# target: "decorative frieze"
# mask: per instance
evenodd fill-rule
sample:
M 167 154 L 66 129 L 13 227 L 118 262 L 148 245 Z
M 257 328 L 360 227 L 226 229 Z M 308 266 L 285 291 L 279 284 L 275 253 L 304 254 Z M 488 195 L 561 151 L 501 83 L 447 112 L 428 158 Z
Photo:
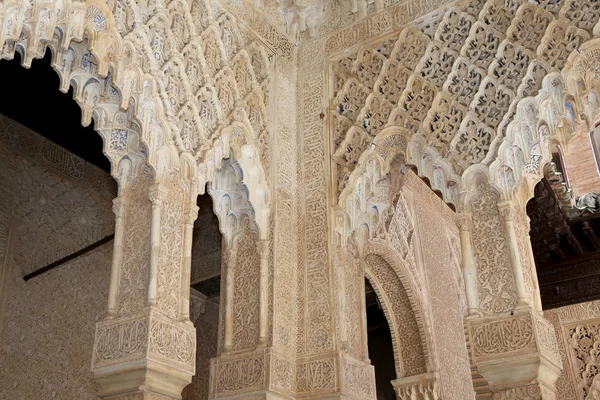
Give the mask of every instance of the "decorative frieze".
M 484 319 L 470 324 L 471 343 L 473 348 L 473 354 L 476 362 L 489 361 L 496 359 L 502 359 L 511 356 L 535 353 L 537 350 L 533 321 L 530 314 L 521 314 L 513 317 Z
M 333 358 L 325 358 L 307 361 L 301 361 L 297 364 L 296 369 L 297 394 L 300 395 L 311 393 L 329 393 L 339 386 L 337 375 L 338 359 Z
M 144 317 L 137 316 L 133 319 L 120 319 L 111 321 L 98 327 L 94 344 L 93 360 L 92 363 L 93 368 L 100 368 L 126 361 L 138 359 L 146 354 L 148 341 L 148 320 Z
M 328 54 L 332 54 L 338 51 L 347 49 L 353 46 L 385 33 L 390 32 L 403 26 L 437 9 L 450 2 L 449 0 L 425 1 L 417 0 L 408 0 L 350 26 L 341 29 L 331 34 L 327 40 L 324 51 Z
M 242 353 L 231 356 L 223 356 L 212 360 L 211 371 L 211 398 L 217 398 L 231 396 L 236 394 L 257 391 L 266 389 L 266 369 L 267 365 L 266 360 L 266 355 L 264 351 L 260 351 L 253 353 Z
M 359 399 L 370 400 L 376 399 L 375 378 L 375 374 L 374 367 L 368 363 L 358 360 L 356 360 L 348 356 L 342 356 L 342 371 L 343 375 L 342 384 L 342 393 L 352 396 Z
M 145 314 L 140 314 L 129 317 L 104 320 L 98 324 L 94 346 L 92 369 L 96 371 L 115 365 L 143 359 L 147 359 L 169 364 L 173 362 L 193 374 L 195 367 L 195 329 L 189 324 L 173 321 L 153 311 L 149 316 Z

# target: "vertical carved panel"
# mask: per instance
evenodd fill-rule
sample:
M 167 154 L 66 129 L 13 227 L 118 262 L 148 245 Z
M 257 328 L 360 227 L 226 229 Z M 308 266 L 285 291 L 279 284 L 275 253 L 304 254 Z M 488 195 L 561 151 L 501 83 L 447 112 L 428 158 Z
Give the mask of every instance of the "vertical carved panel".
M 184 189 L 178 181 L 177 177 L 174 177 L 166 184 L 167 196 L 163 203 L 161 213 L 161 233 L 160 262 L 158 272 L 158 294 L 157 305 L 165 314 L 173 318 L 177 317 L 179 308 L 183 250 L 184 210 L 186 197 Z
M 229 267 L 234 268 L 234 288 L 233 303 L 232 307 L 233 311 L 233 336 L 232 346 L 233 350 L 251 349 L 255 347 L 258 342 L 259 330 L 259 286 L 260 258 L 257 251 L 258 233 L 251 228 L 249 220 L 247 218 L 243 224 L 243 230 L 236 247 L 235 265 Z
M 501 220 L 497 204 L 497 197 L 485 188 L 480 188 L 476 196 L 471 199 L 470 204 L 473 220 L 473 236 L 475 253 L 477 264 L 477 273 L 480 303 L 480 309 L 487 314 L 494 314 L 512 310 L 516 304 L 516 299 L 513 274 L 508 257 L 508 248 L 504 234 L 504 227 Z
M 125 190 L 125 197 L 128 202 L 124 219 L 125 232 L 124 237 L 122 263 L 120 270 L 118 314 L 125 315 L 142 308 L 146 305 L 149 278 L 150 248 L 151 244 L 150 239 L 152 207 L 149 197 L 149 188 L 153 179 L 150 171 L 144 169 L 131 188 Z
M 415 195 L 414 204 L 424 270 L 428 283 L 428 296 L 431 309 L 431 323 L 436 345 L 434 358 L 437 362 L 435 369 L 439 374 L 437 382 L 445 399 L 473 399 L 473 387 L 464 383 L 471 379 L 470 367 L 465 340 L 463 320 L 464 316 L 464 286 L 462 282 L 462 271 L 453 252 L 457 252 L 460 258 L 460 251 L 452 245 L 453 240 L 457 241 L 456 232 L 443 222 L 451 211 L 436 195 L 420 181 L 413 182 L 422 189 Z

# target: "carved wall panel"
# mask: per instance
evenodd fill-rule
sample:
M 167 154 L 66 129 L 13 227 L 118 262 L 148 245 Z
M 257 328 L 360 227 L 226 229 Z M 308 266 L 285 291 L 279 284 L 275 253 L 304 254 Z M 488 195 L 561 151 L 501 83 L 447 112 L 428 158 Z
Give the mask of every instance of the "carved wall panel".
M 442 398 L 457 399 L 474 399 L 473 386 L 465 383 L 471 381 L 471 373 L 464 332 L 463 323 L 465 315 L 465 297 L 461 263 L 453 252 L 459 251 L 453 243 L 459 240 L 453 219 L 453 212 L 427 186 L 421 179 L 412 173 L 408 177 L 406 187 L 413 193 L 414 199 L 412 205 L 415 217 L 420 246 L 418 247 L 426 277 L 428 290 L 428 302 L 431 309 L 431 328 L 435 345 L 434 367 L 439 376 L 437 380 Z
M 108 243 L 51 271 L 25 282 L 22 276 L 83 247 L 87 246 L 114 231 L 114 215 L 111 210 L 115 189 L 114 181 L 109 175 L 7 118 L 0 116 L 0 130 L 15 140 L 8 142 L 0 139 L 0 177 L 1 207 L 0 260 L 4 262 L 8 228 L 13 227 L 2 294 L 6 302 L 0 316 L 0 398 L 12 399 L 25 398 L 48 399 L 60 397 L 97 400 L 96 387 L 89 371 L 92 354 L 95 322 L 105 314 L 113 245 Z M 44 152 L 50 157 L 45 157 L 39 153 Z
M 512 310 L 516 304 L 516 297 L 514 277 L 509 260 L 508 247 L 504 233 L 504 228 L 497 205 L 498 195 L 491 189 L 484 186 L 480 186 L 477 193 L 470 201 L 470 206 L 473 217 L 473 239 L 475 255 L 477 262 L 477 277 L 479 298 L 480 302 L 479 307 L 485 314 L 493 314 Z
M 258 234 L 251 228 L 250 223 L 247 219 L 243 224 L 243 229 L 237 243 L 234 248 L 235 256 L 235 264 L 226 266 L 233 269 L 234 285 L 232 303 L 233 327 L 232 350 L 252 350 L 258 342 L 259 336 L 259 321 L 260 317 L 259 296 L 260 258 L 257 250 Z
M 545 317 L 552 323 L 557 336 L 560 354 L 563 362 L 564 368 L 557 382 L 557 399 L 574 400 L 585 400 L 589 393 L 593 380 L 598 374 L 598 362 L 596 358 L 597 349 L 600 338 L 600 301 L 592 301 L 548 310 L 544 312 Z

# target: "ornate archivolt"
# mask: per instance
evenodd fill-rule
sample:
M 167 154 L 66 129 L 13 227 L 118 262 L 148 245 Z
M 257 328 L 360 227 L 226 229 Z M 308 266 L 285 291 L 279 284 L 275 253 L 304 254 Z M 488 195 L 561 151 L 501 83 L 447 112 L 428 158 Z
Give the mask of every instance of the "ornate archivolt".
M 398 378 L 422 374 L 431 370 L 433 362 L 430 358 L 431 353 L 431 333 L 428 329 L 427 319 L 425 315 L 421 298 L 416 290 L 412 287 L 404 270 L 404 274 L 398 272 L 399 266 L 394 267 L 385 259 L 394 258 L 394 252 L 389 249 L 382 249 L 375 245 L 365 256 L 365 269 L 364 273 L 373 286 L 381 303 L 392 333 L 396 372 Z
M 365 328 L 359 325 L 362 303 L 356 301 L 364 275 L 369 279 L 382 302 L 392 333 L 398 377 L 414 376 L 431 371 L 435 364 L 431 329 L 426 311 L 428 307 L 424 278 L 417 264 L 416 231 L 406 198 L 400 189 L 403 180 L 404 168 L 401 156 L 393 155 L 388 162 L 388 174 L 381 170 L 382 161 L 385 157 L 373 158 L 367 165 L 367 172 L 354 183 L 357 190 L 346 198 L 347 210 L 336 212 L 335 235 L 335 274 L 340 286 L 340 313 L 345 320 L 341 321 L 341 339 L 349 353 L 358 358 L 366 356 L 366 338 L 357 334 Z
M 231 15 L 219 8 L 214 10 L 203 0 L 186 1 L 180 0 L 165 4 L 153 1 L 144 5 L 133 2 L 110 1 L 106 3 L 93 0 L 85 3 L 67 0 L 46 2 L 5 1 L 0 6 L 0 45 L 3 58 L 12 58 L 17 51 L 21 54 L 23 66 L 30 66 L 33 59 L 43 56 L 48 46 L 53 51 L 53 65 L 61 79 L 61 90 L 66 91 L 70 84 L 74 89 L 74 96 L 82 110 L 82 122 L 88 125 L 93 117 L 96 128 L 103 137 L 105 154 L 112 160 L 113 176 L 119 179 L 119 162 L 127 157 L 137 169 L 144 158 L 158 173 L 157 180 L 164 172 L 180 166 L 179 154 L 190 154 L 195 161 L 201 177 L 210 175 L 221 163 L 209 160 L 217 147 L 228 145 L 227 128 L 235 123 L 244 125 L 248 135 L 240 135 L 242 144 L 256 149 L 249 157 L 261 162 L 267 159 L 269 136 L 269 104 L 273 71 L 273 57 L 263 45 L 240 29 Z
M 362 174 L 369 157 L 362 157 L 378 148 L 392 127 L 404 130 L 406 162 L 417 167 L 420 175 L 428 179 L 448 203 L 456 205 L 461 175 L 471 164 L 500 165 L 492 175 L 497 186 L 514 184 L 523 172 L 514 172 L 512 179 L 508 170 L 514 168 L 496 160 L 504 156 L 506 138 L 520 136 L 510 126 L 522 124 L 528 102 L 548 101 L 552 96 L 551 82 L 544 86 L 544 77 L 561 73 L 566 76 L 571 64 L 569 57 L 577 58 L 577 49 L 588 49 L 590 45 L 583 46 L 598 30 L 598 5 L 588 1 L 537 2 L 490 0 L 453 5 L 433 29 L 409 25 L 398 35 L 378 43 L 363 46 L 353 55 L 333 62 L 330 75 L 333 85 L 333 94 L 329 113 L 334 172 L 342 207 L 356 177 Z M 590 114 L 590 105 L 565 106 L 564 98 L 547 113 L 552 123 L 560 125 L 572 108 L 576 114 L 578 108 Z M 540 150 L 532 147 L 536 139 L 532 135 L 530 146 L 514 156 L 513 164 L 520 162 L 523 168 L 530 163 L 531 153 Z M 552 126 L 552 135 L 560 128 L 563 136 L 569 137 L 563 126 Z M 596 94 L 588 96 L 588 103 L 598 103 Z

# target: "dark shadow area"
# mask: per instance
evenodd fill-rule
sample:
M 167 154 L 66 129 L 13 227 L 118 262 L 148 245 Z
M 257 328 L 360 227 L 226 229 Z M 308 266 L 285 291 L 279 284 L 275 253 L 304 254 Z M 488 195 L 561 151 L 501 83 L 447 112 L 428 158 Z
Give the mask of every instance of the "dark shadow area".
M 368 351 L 371 362 L 375 369 L 375 373 L 377 396 L 377 400 L 395 400 L 396 396 L 391 381 L 396 379 L 395 363 L 391 333 L 387 320 L 374 290 L 369 281 L 365 278 L 365 290 L 367 314 L 368 344 Z
M 49 49 L 42 59 L 34 60 L 29 70 L 20 65 L 20 57 L 17 53 L 13 60 L 0 60 L 0 75 L 3 85 L 0 97 L 0 113 L 14 120 L 40 134 L 65 149 L 110 173 L 110 162 L 102 152 L 103 146 L 102 138 L 93 130 L 93 122 L 87 127 L 81 126 L 81 111 L 73 96 L 72 87 L 66 95 L 59 90 L 60 80 L 57 73 L 53 70 L 51 63 L 52 57 Z

